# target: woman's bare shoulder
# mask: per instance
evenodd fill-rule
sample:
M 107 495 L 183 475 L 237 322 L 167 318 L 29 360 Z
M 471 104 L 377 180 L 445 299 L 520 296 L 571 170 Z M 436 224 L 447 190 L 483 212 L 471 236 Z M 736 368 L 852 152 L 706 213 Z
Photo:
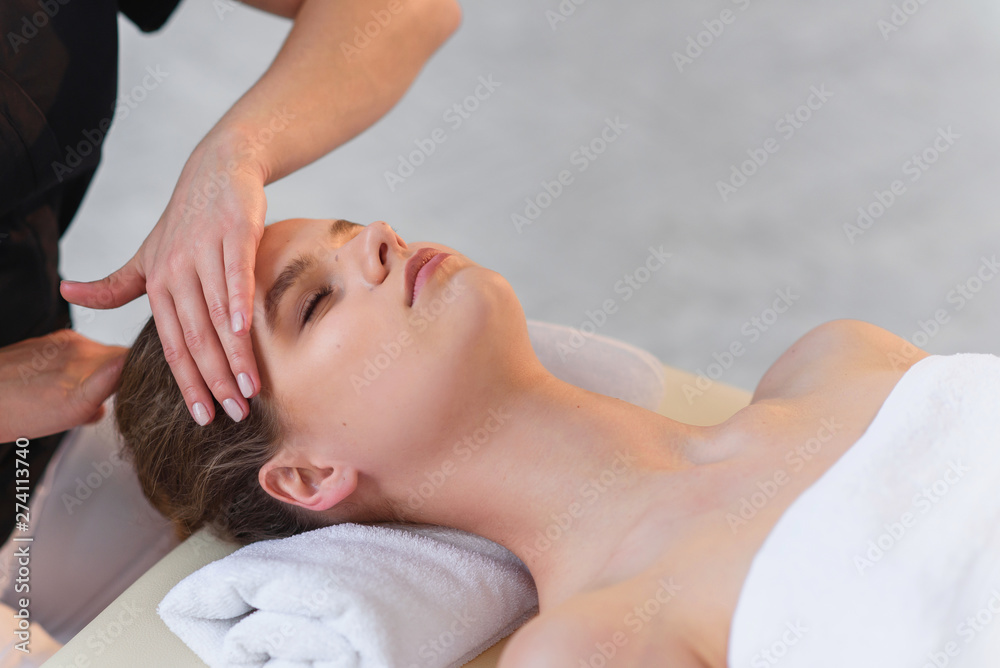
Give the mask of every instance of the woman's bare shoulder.
M 848 380 L 854 375 L 881 372 L 900 376 L 914 364 L 930 354 L 903 338 L 873 324 L 859 320 L 839 319 L 819 325 L 802 336 L 779 357 L 765 373 L 754 392 L 753 402 L 770 399 L 789 398 L 810 393 L 820 387 L 827 387 L 831 380 Z
M 550 668 L 554 666 L 639 665 L 661 665 L 673 668 L 707 668 L 705 663 L 698 659 L 682 639 L 668 632 L 669 621 L 667 615 L 645 615 L 635 611 L 645 603 L 621 587 L 611 586 L 576 595 L 552 609 L 537 616 L 515 633 L 505 646 L 498 663 L 498 668 Z

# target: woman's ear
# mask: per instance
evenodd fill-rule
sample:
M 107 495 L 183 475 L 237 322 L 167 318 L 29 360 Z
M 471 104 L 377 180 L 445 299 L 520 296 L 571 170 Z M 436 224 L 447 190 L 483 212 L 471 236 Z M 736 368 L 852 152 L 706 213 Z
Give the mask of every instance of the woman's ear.
M 299 506 L 309 510 L 322 511 L 328 510 L 355 491 L 357 485 L 357 471 L 352 467 L 344 465 L 322 467 L 306 462 L 292 462 L 287 459 L 284 450 L 262 466 L 259 475 L 259 483 L 268 494 L 281 501 Z

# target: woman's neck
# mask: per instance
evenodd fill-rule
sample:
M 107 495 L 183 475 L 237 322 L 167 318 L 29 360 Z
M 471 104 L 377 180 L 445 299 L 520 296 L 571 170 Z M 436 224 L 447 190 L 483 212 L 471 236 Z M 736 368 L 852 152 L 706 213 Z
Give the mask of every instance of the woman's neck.
M 664 487 L 677 483 L 670 496 L 680 499 L 698 477 L 684 474 L 702 463 L 722 458 L 701 428 L 689 426 L 628 403 L 578 388 L 545 373 L 504 392 L 494 404 L 463 414 L 471 418 L 438 466 L 414 474 L 403 488 L 412 491 L 406 502 L 410 521 L 449 526 L 479 534 L 507 547 L 527 565 L 537 585 L 542 610 L 561 601 L 595 579 L 656 495 L 664 499 Z M 678 514 L 684 514 L 683 503 L 678 503 Z

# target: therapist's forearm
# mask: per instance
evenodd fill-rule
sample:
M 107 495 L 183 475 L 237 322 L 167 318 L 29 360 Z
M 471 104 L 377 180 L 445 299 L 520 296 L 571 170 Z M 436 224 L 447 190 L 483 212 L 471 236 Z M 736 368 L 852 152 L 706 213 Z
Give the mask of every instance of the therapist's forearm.
M 372 125 L 394 106 L 414 80 L 426 61 L 458 27 L 462 13 L 455 0 L 303 0 L 287 39 L 267 72 L 222 118 L 203 141 L 202 145 L 229 145 L 235 153 L 234 158 L 260 170 L 265 184 L 274 182 L 325 155 Z

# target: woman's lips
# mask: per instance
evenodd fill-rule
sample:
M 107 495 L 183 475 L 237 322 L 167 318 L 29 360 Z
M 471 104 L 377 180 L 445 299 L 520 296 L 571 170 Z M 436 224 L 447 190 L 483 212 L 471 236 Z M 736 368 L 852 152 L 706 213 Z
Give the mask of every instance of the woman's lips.
M 415 277 L 412 294 L 411 305 L 415 302 L 424 284 L 428 281 L 435 270 L 450 254 L 448 253 L 435 251 L 435 254 L 421 266 Z
M 433 248 L 426 247 L 418 250 L 413 253 L 406 263 L 404 274 L 404 299 L 408 306 L 412 306 L 413 300 L 415 279 L 417 274 L 424 264 L 440 251 Z

